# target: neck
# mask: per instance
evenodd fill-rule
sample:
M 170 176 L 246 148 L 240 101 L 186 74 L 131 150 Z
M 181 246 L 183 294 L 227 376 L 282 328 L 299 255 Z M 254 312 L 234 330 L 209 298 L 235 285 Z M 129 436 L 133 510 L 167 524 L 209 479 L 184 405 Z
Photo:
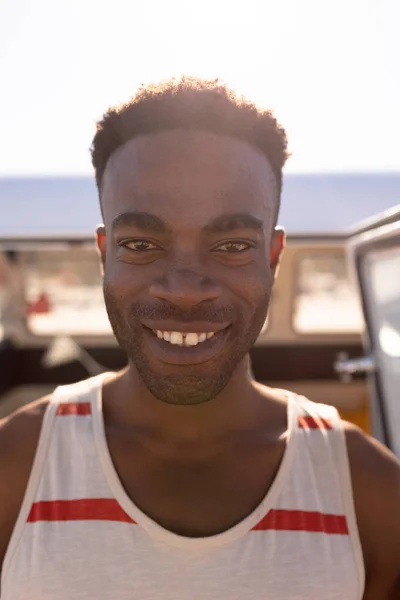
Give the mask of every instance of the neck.
M 236 369 L 224 390 L 213 399 L 202 404 L 181 406 L 164 403 L 153 396 L 144 384 L 135 367 L 131 365 L 127 368 L 115 379 L 104 386 L 104 408 L 108 422 L 128 429 L 145 431 L 147 435 L 169 443 L 198 443 L 215 441 L 226 437 L 232 432 L 246 429 L 256 426 L 265 402 L 251 376 L 248 357 L 246 357 Z

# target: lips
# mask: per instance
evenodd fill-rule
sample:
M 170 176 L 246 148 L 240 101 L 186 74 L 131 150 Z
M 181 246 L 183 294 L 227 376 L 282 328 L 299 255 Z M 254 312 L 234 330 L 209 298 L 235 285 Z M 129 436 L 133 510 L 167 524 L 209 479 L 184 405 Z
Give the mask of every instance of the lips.
M 229 329 L 229 324 L 195 323 L 188 324 L 178 323 L 161 323 L 145 322 L 143 325 L 152 349 L 152 354 L 163 362 L 179 365 L 190 364 L 198 364 L 215 358 L 220 349 Z

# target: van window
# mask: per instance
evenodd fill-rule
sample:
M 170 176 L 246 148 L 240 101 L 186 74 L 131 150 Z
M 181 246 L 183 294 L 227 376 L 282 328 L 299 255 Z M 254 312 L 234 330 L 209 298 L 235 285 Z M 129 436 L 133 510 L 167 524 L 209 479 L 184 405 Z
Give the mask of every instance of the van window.
M 37 335 L 48 335 L 67 334 L 74 335 L 97 334 L 109 334 L 111 330 L 103 299 L 102 282 L 98 255 L 94 249 L 76 248 L 60 250 L 40 250 L 27 253 L 24 258 L 25 300 L 26 319 L 29 329 Z
M 327 254 L 302 255 L 295 270 L 296 278 L 296 290 L 293 315 L 293 327 L 299 333 L 308 334 L 360 333 L 364 325 L 363 315 L 357 289 L 351 278 L 345 254 Z
M 362 272 L 364 276 L 366 297 L 373 343 L 374 355 L 378 365 L 380 389 L 384 403 L 390 445 L 395 452 L 400 458 L 400 405 L 399 400 L 400 376 L 400 245 L 396 248 L 380 249 L 367 253 L 362 263 Z

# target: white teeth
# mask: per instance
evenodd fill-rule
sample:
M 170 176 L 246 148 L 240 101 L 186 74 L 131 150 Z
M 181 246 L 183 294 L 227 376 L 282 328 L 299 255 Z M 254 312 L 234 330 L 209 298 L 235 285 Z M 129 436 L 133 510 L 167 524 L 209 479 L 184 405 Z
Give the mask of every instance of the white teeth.
M 186 333 L 178 332 L 172 332 L 157 330 L 153 330 L 154 334 L 160 339 L 163 339 L 168 342 L 174 345 L 187 346 L 191 347 L 210 339 L 214 336 L 215 332 L 203 333 L 198 334 L 193 332 Z
M 187 333 L 185 337 L 185 344 L 189 346 L 193 346 L 197 345 L 200 341 L 200 337 L 198 334 L 194 333 Z
M 182 345 L 183 343 L 183 337 L 182 333 L 176 332 L 172 332 L 170 336 L 170 340 L 169 340 L 171 344 Z M 164 334 L 164 340 L 165 338 L 165 332 Z

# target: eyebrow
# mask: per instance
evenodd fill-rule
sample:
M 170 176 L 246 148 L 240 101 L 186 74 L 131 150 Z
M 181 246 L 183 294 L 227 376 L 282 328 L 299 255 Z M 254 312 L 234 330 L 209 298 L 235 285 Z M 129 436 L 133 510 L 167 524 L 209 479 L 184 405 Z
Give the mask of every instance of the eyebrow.
M 209 224 L 204 227 L 204 231 L 208 234 L 223 233 L 243 229 L 250 229 L 258 231 L 262 230 L 264 226 L 263 221 L 248 213 L 235 213 L 233 214 L 225 214 L 218 217 Z M 111 227 L 113 231 L 125 227 L 135 227 L 144 231 L 150 231 L 160 233 L 167 233 L 171 228 L 167 226 L 164 221 L 155 215 L 145 212 L 123 212 L 113 219 Z
M 210 234 L 217 233 L 221 233 L 243 229 L 251 229 L 259 231 L 263 229 L 264 227 L 263 221 L 248 213 L 236 213 L 234 214 L 228 214 L 218 217 L 204 228 L 205 232 Z
M 161 233 L 166 233 L 169 229 L 162 219 L 150 213 L 144 212 L 123 212 L 113 219 L 111 227 L 114 230 L 124 227 L 135 227 L 145 231 L 151 231 Z

